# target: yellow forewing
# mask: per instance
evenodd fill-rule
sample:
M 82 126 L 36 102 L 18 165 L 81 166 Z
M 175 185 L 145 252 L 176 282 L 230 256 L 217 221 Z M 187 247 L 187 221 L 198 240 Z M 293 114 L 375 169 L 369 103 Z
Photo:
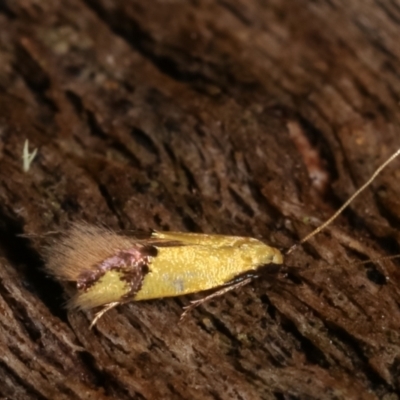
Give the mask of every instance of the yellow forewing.
M 185 245 L 194 244 L 215 247 L 213 248 L 224 246 L 234 247 L 243 244 L 256 243 L 261 244 L 263 243 L 254 238 L 237 236 L 215 235 L 193 233 L 171 232 L 166 232 L 154 231 L 151 237 L 157 239 L 174 242 L 173 241 L 180 242 Z M 267 247 L 271 249 L 272 248 L 264 244 L 263 246 Z
M 70 308 L 89 309 L 111 303 L 118 302 L 123 302 L 124 297 L 129 293 L 129 285 L 120 271 L 112 270 L 103 275 L 93 286 L 86 290 L 78 293 L 69 303 Z
M 261 265 L 272 263 L 282 264 L 282 254 L 276 249 L 266 245 L 258 240 L 251 238 L 216 235 L 191 234 L 168 232 L 155 232 L 151 238 L 169 241 L 178 241 L 181 245 L 168 247 L 158 246 L 158 255 L 154 257 L 149 266 L 149 272 L 145 277 L 142 287 L 133 299 L 140 300 L 175 296 L 207 290 L 226 284 L 237 276 L 246 272 L 257 269 Z

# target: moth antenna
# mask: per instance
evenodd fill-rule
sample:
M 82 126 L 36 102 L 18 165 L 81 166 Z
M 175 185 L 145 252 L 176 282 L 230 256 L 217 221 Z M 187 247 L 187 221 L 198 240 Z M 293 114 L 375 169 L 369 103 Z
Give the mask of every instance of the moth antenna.
M 296 244 L 290 247 L 286 254 L 290 254 L 297 246 L 302 244 L 306 242 L 324 229 L 335 220 L 352 201 L 362 192 L 368 187 L 382 170 L 392 161 L 400 154 L 400 148 L 383 163 L 379 166 L 368 180 L 347 200 L 332 216 L 321 225 L 307 235 Z

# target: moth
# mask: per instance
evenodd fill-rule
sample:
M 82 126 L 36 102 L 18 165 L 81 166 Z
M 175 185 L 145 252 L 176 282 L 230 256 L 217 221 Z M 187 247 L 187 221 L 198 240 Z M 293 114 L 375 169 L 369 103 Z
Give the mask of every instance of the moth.
M 71 224 L 70 229 L 53 245 L 47 249 L 47 271 L 58 279 L 75 282 L 78 293 L 68 302 L 68 308 L 84 310 L 99 309 L 91 324 L 91 328 L 104 313 L 118 305 L 132 300 L 138 301 L 177 296 L 216 289 L 215 292 L 191 303 L 183 312 L 182 317 L 190 310 L 208 300 L 245 285 L 260 276 L 260 271 L 266 266 L 282 266 L 284 257 L 281 251 L 254 238 L 231 236 L 175 232 L 153 232 L 148 239 L 137 239 L 116 233 L 109 229 L 82 222 Z M 377 169 L 368 181 L 351 196 L 333 216 L 299 242 L 303 243 L 318 233 L 333 221 L 353 199 L 365 189 L 386 166 L 390 162 L 400 154 L 400 148 Z M 286 254 L 292 252 L 297 245 L 293 245 Z
M 243 237 L 173 232 L 153 232 L 148 239 L 138 239 L 118 234 L 106 228 L 81 222 L 73 223 L 65 235 L 48 250 L 47 270 L 58 279 L 75 282 L 78 291 L 68 304 L 69 308 L 86 310 L 101 307 L 93 320 L 92 325 L 108 310 L 124 302 L 179 296 L 219 288 L 216 292 L 192 303 L 182 315 L 203 302 L 231 290 L 245 285 L 258 276 L 257 269 L 268 264 L 279 265 L 283 263 L 283 256 L 279 250 L 253 238 Z

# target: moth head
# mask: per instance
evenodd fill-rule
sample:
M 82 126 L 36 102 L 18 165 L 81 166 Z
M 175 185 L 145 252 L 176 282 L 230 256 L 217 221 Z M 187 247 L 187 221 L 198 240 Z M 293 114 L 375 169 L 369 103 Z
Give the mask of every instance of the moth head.
M 240 249 L 244 258 L 246 258 L 246 263 L 249 267 L 251 265 L 254 270 L 259 268 L 260 266 L 272 264 L 276 264 L 278 265 L 283 263 L 283 255 L 277 248 L 271 247 L 256 239 L 247 239 L 246 243 L 240 244 Z

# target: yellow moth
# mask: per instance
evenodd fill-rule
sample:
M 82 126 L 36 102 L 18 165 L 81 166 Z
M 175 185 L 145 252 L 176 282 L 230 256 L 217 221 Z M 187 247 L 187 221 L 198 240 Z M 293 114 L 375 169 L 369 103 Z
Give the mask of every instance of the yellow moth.
M 72 225 L 66 235 L 49 249 L 49 255 L 47 265 L 48 270 L 59 279 L 76 282 L 78 293 L 69 303 L 70 307 L 86 310 L 102 306 L 93 323 L 107 310 L 121 303 L 132 300 L 146 300 L 158 298 L 179 296 L 225 286 L 225 291 L 244 285 L 257 276 L 256 272 L 257 268 L 269 264 L 282 264 L 283 258 L 279 250 L 269 246 L 254 238 L 174 232 L 153 232 L 149 239 L 140 240 L 121 235 L 105 228 L 80 222 Z M 220 289 L 217 294 L 222 294 Z M 205 299 L 215 296 L 211 295 Z
M 105 228 L 81 222 L 70 225 L 70 229 L 52 246 L 48 248 L 47 263 L 47 270 L 58 279 L 76 282 L 77 294 L 69 302 L 69 308 L 88 310 L 95 308 L 100 309 L 93 320 L 91 326 L 108 310 L 125 302 L 179 296 L 213 289 L 217 289 L 214 293 L 191 303 L 182 315 L 205 301 L 234 289 L 245 285 L 258 276 L 261 269 L 267 266 L 273 267 L 283 264 L 283 254 L 277 249 L 267 245 L 256 238 L 173 232 L 155 232 L 147 239 L 138 239 L 118 234 Z M 331 218 L 304 238 L 300 243 L 304 243 L 331 223 L 353 199 L 369 185 L 387 164 L 400 154 L 400 148 L 374 172 L 371 177 Z M 292 246 L 287 253 L 291 252 L 296 246 Z

